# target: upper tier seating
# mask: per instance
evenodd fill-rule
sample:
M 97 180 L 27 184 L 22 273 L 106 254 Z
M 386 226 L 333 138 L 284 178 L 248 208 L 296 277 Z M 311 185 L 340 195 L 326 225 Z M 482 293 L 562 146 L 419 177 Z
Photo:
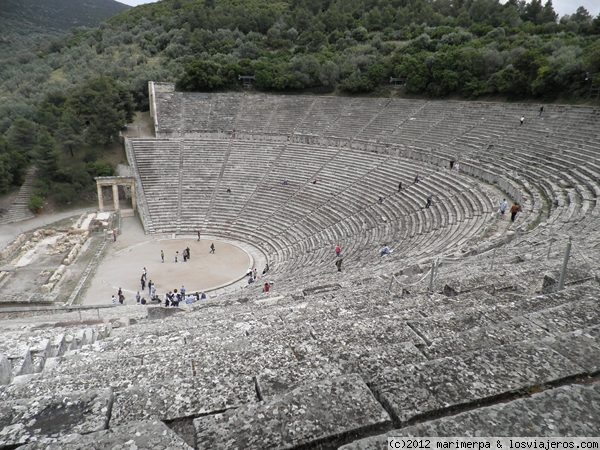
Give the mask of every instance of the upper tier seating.
M 311 264 L 316 272 L 321 270 L 331 247 L 339 242 L 354 265 L 366 266 L 377 261 L 375 249 L 387 242 L 405 257 L 416 259 L 466 249 L 486 236 L 496 240 L 493 212 L 503 197 L 521 202 L 523 213 L 517 217 L 517 229 L 536 232 L 537 225 L 546 225 L 560 234 L 584 219 L 594 215 L 599 188 L 600 160 L 595 149 L 600 141 L 599 117 L 592 108 L 547 105 L 541 117 L 535 105 L 393 99 L 237 94 L 186 94 L 170 92 L 157 94 L 157 137 L 169 128 L 169 136 L 182 138 L 182 185 L 179 189 L 181 210 L 161 226 L 146 231 L 193 233 L 199 228 L 211 234 L 253 242 L 281 269 L 297 270 Z M 173 114 L 182 125 L 176 134 L 168 124 L 173 121 Z M 423 209 L 427 195 L 434 195 L 434 207 Z M 460 165 L 460 173 L 448 170 L 451 159 Z M 153 221 L 160 222 L 165 210 L 155 211 Z M 134 154 L 144 144 L 132 139 Z M 416 173 L 424 177 L 422 182 L 412 185 Z M 152 178 L 141 180 L 144 191 Z M 520 115 L 526 116 L 524 126 L 519 125 Z M 396 192 L 399 181 L 403 183 L 403 192 Z

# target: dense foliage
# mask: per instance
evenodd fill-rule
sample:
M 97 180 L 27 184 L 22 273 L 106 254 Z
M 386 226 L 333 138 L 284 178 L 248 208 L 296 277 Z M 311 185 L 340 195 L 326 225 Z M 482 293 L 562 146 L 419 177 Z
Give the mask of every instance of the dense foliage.
M 3 176 L 0 192 L 6 192 L 12 184 L 20 184 L 26 168 L 29 162 L 34 162 L 38 169 L 39 177 L 36 184 L 36 196 L 38 200 L 31 209 L 39 209 L 38 201 L 50 195 L 60 203 L 69 203 L 89 190 L 94 185 L 93 177 L 114 174 L 111 166 L 102 161 L 96 149 L 110 144 L 118 139 L 118 133 L 125 123 L 130 122 L 133 116 L 133 102 L 130 93 L 112 79 L 106 78 L 95 78 L 66 94 L 56 93 L 48 95 L 39 107 L 34 121 L 22 118 L 14 120 L 2 139 L 0 137 L 0 172 Z
M 14 56 L 11 64 L 0 64 L 0 149 L 0 169 L 10 174 L 8 183 L 18 183 L 24 167 L 31 161 L 37 162 L 49 183 L 82 184 L 96 170 L 95 161 L 102 156 L 101 149 L 116 138 L 118 128 L 131 116 L 132 108 L 147 109 L 147 80 L 175 81 L 180 89 L 197 90 L 240 89 L 238 75 L 256 75 L 255 88 L 276 91 L 307 90 L 322 92 L 386 94 L 390 76 L 406 80 L 402 93 L 435 97 L 443 96 L 557 99 L 567 101 L 587 98 L 592 82 L 600 83 L 600 16 L 594 18 L 583 8 L 558 20 L 550 0 L 543 4 L 540 0 L 510 0 L 503 5 L 497 0 L 165 0 L 123 12 L 94 30 L 78 29 L 63 39 L 51 40 L 33 50 Z M 35 142 L 15 142 L 21 127 L 31 127 Z M 76 177 L 60 168 L 70 160 L 77 160 Z

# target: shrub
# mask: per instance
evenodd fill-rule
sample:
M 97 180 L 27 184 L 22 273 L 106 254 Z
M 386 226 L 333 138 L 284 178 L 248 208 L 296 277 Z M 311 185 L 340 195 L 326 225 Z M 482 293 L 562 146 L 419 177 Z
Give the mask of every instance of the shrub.
M 40 212 L 43 208 L 44 204 L 44 198 L 38 195 L 33 194 L 29 200 L 29 202 L 28 206 L 31 211 L 36 214 Z

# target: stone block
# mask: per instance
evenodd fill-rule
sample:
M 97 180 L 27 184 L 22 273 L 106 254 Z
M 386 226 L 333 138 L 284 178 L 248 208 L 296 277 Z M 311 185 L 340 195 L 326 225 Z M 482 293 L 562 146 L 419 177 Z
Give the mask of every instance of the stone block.
M 238 381 L 216 376 L 211 379 L 205 379 L 191 378 L 174 382 L 165 381 L 161 384 L 152 384 L 140 387 L 135 386 L 116 393 L 110 424 L 119 425 L 135 420 L 145 420 L 149 419 L 170 420 L 205 414 L 211 414 L 242 405 L 256 400 L 255 386 L 251 378 L 241 377 Z M 168 371 L 165 371 L 165 378 L 169 377 Z
M 578 330 L 578 331 L 547 338 L 543 340 L 543 344 L 548 346 L 565 357 L 584 368 L 590 375 L 600 371 L 600 339 L 596 338 L 592 335 L 587 333 L 586 330 Z
M 132 422 L 105 430 L 83 435 L 79 434 L 71 434 L 58 439 L 44 438 L 19 448 L 25 450 L 76 450 L 87 449 L 104 450 L 127 449 L 147 449 L 191 450 L 192 448 L 162 422 L 154 419 L 154 421 L 138 421 Z
M 541 293 L 544 294 L 548 294 L 554 292 L 558 287 L 558 281 L 557 277 L 553 274 L 546 273 L 544 276 L 542 283 Z
M 460 291 L 455 287 L 457 286 L 452 286 L 448 284 L 445 284 L 442 291 L 443 295 L 444 295 L 448 297 L 454 297 L 459 295 Z
M 0 354 L 0 385 L 6 385 L 10 383 L 13 377 L 12 370 L 12 366 L 8 358 L 4 355 Z
M 106 429 L 108 425 L 113 397 L 112 389 L 101 389 L 79 393 L 75 393 L 59 397 L 46 397 L 5 401 L 0 407 L 0 448 L 19 445 L 45 437 L 58 438 L 71 433 L 85 434 Z
M 354 374 L 338 378 L 325 380 L 300 387 L 286 394 L 263 403 L 249 405 L 217 415 L 201 417 L 194 420 L 198 447 L 215 449 L 236 448 L 250 449 L 311 447 L 334 442 L 354 433 L 373 431 L 390 423 L 390 418 L 373 396 L 361 378 Z
M 391 431 L 385 434 L 370 437 L 353 442 L 340 448 L 340 450 L 379 450 L 387 447 L 387 437 L 391 436 L 402 437 L 443 436 L 447 437 L 458 436 L 521 436 L 525 437 L 544 436 L 597 436 L 600 431 L 600 423 L 597 418 L 600 417 L 600 385 L 587 386 L 569 385 L 549 390 L 527 397 L 446 417 Z
M 406 367 L 389 369 L 381 373 L 373 382 L 373 387 L 380 400 L 393 414 L 396 422 L 405 423 L 418 416 L 435 412 L 461 405 L 471 404 L 500 395 L 526 390 L 543 384 L 586 373 L 585 369 L 549 348 L 525 342 L 491 349 L 486 349 Z
M 168 308 L 160 306 L 154 306 L 152 307 L 147 307 L 147 318 L 150 320 L 155 320 L 167 318 L 183 312 L 183 310 L 176 308 Z

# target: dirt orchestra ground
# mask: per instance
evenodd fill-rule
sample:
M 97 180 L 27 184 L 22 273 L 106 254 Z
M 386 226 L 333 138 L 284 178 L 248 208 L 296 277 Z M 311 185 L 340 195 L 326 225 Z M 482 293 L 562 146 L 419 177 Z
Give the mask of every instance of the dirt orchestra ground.
M 177 238 L 154 237 L 145 235 L 137 218 L 125 218 L 122 224 L 122 231 L 115 243 L 111 242 L 83 298 L 82 304 L 103 304 L 110 303 L 112 294 L 116 294 L 119 287 L 123 289 L 127 304 L 135 303 L 135 293 L 141 289 L 140 280 L 143 269 L 146 266 L 148 277 L 156 284 L 157 292 L 162 297 L 166 291 L 180 288 L 182 284 L 186 287 L 187 292 L 209 290 L 238 279 L 246 273 L 251 263 L 251 259 L 245 251 L 234 245 L 218 241 Z M 190 248 L 191 259 L 184 263 L 182 253 L 186 246 Z M 211 241 L 215 244 L 216 250 L 215 254 L 209 254 Z M 165 253 L 165 262 L 161 263 L 160 250 Z M 178 263 L 174 263 L 176 251 L 179 251 Z M 148 298 L 148 288 L 142 295 Z

